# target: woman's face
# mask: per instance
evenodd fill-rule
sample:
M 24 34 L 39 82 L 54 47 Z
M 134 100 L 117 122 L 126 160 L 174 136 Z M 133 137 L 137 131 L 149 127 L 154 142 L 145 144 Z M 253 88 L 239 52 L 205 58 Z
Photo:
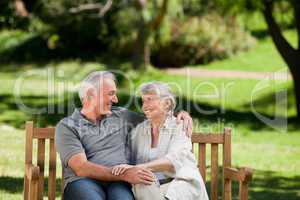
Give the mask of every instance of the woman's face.
M 147 118 L 151 120 L 165 116 L 167 112 L 165 103 L 160 99 L 158 95 L 150 93 L 148 94 L 146 94 L 142 95 L 142 103 L 143 101 L 142 109 Z

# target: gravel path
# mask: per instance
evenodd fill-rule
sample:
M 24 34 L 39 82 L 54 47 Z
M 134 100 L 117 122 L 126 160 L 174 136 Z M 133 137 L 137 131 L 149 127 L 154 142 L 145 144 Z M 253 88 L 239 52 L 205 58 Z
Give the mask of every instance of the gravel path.
M 210 77 L 217 78 L 231 78 L 248 79 L 265 80 L 263 79 L 282 80 L 290 80 L 291 76 L 289 72 L 288 73 L 282 70 L 281 70 L 277 72 L 248 72 L 244 71 L 216 70 L 210 70 L 206 69 L 192 68 L 187 67 L 185 68 L 169 68 L 165 69 L 166 73 L 173 75 L 184 75 L 192 77 L 202 77 L 206 78 Z

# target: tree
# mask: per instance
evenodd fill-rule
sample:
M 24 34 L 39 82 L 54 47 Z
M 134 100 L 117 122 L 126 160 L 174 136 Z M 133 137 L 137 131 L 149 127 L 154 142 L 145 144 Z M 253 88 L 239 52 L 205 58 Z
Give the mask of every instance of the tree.
M 253 0 L 214 0 L 221 5 L 223 11 L 236 13 L 241 12 L 249 11 L 251 12 L 256 11 L 260 11 L 263 15 L 268 28 L 269 33 L 276 48 L 279 53 L 283 59 L 286 63 L 288 67 L 293 79 L 295 98 L 296 102 L 297 118 L 300 119 L 300 0 L 259 0 L 261 1 Z M 298 38 L 298 44 L 295 49 L 287 40 L 282 33 L 279 23 L 275 19 L 275 6 L 277 6 L 276 9 L 280 8 L 280 5 L 289 5 L 293 10 L 293 19 L 294 26 L 296 30 Z
M 149 13 L 147 10 L 147 4 L 149 4 L 150 3 L 145 0 L 136 0 L 135 5 L 135 6 L 138 11 L 140 16 L 139 17 L 138 30 L 137 37 L 135 43 L 135 48 L 133 54 L 133 68 L 136 69 L 146 69 L 148 65 L 149 67 L 150 61 L 150 46 L 149 41 L 151 34 L 154 30 L 158 29 L 167 13 L 168 1 L 170 0 L 163 0 L 162 5 L 154 12 L 158 14 L 154 15 L 150 20 L 149 17 Z
M 103 24 L 105 18 L 110 12 L 114 3 L 113 0 L 79 0 L 75 1 L 65 0 L 35 0 L 23 1 L 29 12 L 33 17 L 38 19 L 43 22 L 43 26 L 44 30 L 40 31 L 44 38 L 47 39 L 52 49 L 58 48 L 61 53 L 59 55 L 78 56 L 83 54 L 98 51 L 101 49 L 101 42 L 98 38 L 101 31 L 101 24 Z M 81 52 L 77 51 L 81 48 Z
M 283 35 L 280 28 L 273 15 L 274 0 L 264 0 L 263 5 L 263 12 L 266 23 L 267 23 L 269 32 L 274 43 L 278 51 L 288 66 L 292 76 L 294 83 L 294 89 L 296 101 L 297 114 L 297 118 L 300 119 L 300 0 L 291 0 L 290 2 L 293 7 L 296 28 L 298 39 L 298 45 L 295 49 L 286 39 Z
M 28 11 L 27 10 L 23 1 L 21 0 L 16 0 L 14 1 L 15 7 L 15 8 L 17 15 L 21 16 L 22 17 L 28 17 L 29 15 Z

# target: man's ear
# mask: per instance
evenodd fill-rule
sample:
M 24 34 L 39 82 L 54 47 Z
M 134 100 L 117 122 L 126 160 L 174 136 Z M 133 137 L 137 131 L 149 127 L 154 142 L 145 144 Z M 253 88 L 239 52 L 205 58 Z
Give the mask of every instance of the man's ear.
M 86 96 L 88 100 L 91 100 L 94 95 L 94 92 L 92 88 L 89 88 L 86 92 Z

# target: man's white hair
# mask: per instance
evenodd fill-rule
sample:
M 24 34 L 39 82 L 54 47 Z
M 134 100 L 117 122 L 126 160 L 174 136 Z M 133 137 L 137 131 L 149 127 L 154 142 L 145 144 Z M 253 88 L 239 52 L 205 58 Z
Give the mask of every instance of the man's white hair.
M 106 78 L 116 81 L 114 74 L 108 71 L 96 71 L 91 73 L 83 80 L 82 80 L 79 86 L 78 93 L 80 99 L 83 104 L 83 101 L 86 96 L 87 91 L 91 88 L 95 89 L 99 89 L 100 87 L 100 83 Z
M 151 82 L 145 83 L 140 86 L 140 92 L 142 95 L 154 93 L 154 94 L 158 95 L 161 100 L 169 100 L 171 104 L 167 111 L 169 111 L 173 112 L 176 106 L 176 101 L 175 96 L 171 90 L 170 86 L 166 83 L 155 81 Z

